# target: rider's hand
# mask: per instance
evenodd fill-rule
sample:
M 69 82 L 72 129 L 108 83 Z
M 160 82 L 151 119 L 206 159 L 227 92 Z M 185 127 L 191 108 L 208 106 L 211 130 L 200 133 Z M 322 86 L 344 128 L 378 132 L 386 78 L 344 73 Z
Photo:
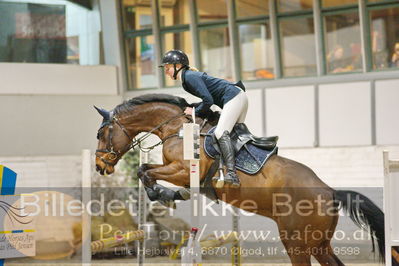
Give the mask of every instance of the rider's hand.
M 192 115 L 192 112 L 193 108 L 189 107 L 187 107 L 184 111 L 184 113 L 188 115 Z

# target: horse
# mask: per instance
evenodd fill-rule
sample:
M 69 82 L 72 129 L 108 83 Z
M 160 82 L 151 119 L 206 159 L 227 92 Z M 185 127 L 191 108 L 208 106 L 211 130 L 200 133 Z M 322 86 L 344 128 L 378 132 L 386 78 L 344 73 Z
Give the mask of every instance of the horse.
M 310 265 L 312 256 L 322 265 L 344 265 L 334 253 L 331 243 L 339 216 L 339 210 L 343 209 L 358 226 L 369 231 L 372 237 L 373 251 L 376 244 L 380 260 L 384 259 L 385 246 L 384 235 L 384 214 L 369 198 L 357 192 L 344 190 L 335 190 L 326 184 L 308 167 L 298 162 L 273 154 L 257 174 L 250 175 L 237 171 L 242 185 L 238 188 L 232 188 L 227 185 L 221 188 L 214 188 L 218 198 L 236 207 L 270 218 L 276 222 L 281 240 L 293 265 Z M 190 187 L 189 163 L 183 160 L 183 140 L 177 136 L 184 123 L 192 122 L 190 116 L 185 115 L 183 111 L 189 105 L 184 98 L 163 94 L 147 94 L 130 99 L 120 104 L 110 111 L 95 107 L 104 119 L 97 134 L 98 148 L 96 152 L 96 169 L 101 174 L 112 174 L 115 166 L 124 153 L 135 147 L 139 146 L 142 140 L 151 133 L 159 137 L 163 146 L 163 164 L 145 164 L 140 167 L 138 175 L 146 188 L 147 194 L 151 200 L 166 198 L 174 200 L 183 198 L 176 192 L 161 186 L 155 181 L 163 180 L 181 187 Z M 213 161 L 203 150 L 204 137 L 201 135 L 200 178 L 202 182 Z M 207 132 L 217 121 L 208 121 L 203 118 L 197 118 L 195 122 L 202 124 L 201 132 Z M 135 138 L 141 132 L 147 132 L 143 137 Z M 249 200 L 256 205 L 246 204 Z

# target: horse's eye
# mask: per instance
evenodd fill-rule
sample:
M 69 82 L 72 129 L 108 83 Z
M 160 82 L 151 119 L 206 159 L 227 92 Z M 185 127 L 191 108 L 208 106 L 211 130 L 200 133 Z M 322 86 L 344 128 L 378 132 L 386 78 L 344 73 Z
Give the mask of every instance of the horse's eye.
M 97 133 L 97 139 L 100 140 L 100 139 L 103 135 L 104 131 L 103 133 L 103 130 L 100 129 Z

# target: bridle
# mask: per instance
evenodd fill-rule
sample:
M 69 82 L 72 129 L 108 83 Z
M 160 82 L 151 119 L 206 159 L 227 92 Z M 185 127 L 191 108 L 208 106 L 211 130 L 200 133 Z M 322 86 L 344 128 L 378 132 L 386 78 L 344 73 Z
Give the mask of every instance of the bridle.
M 180 113 L 165 121 L 153 128 L 148 132 L 139 138 L 132 138 L 126 128 L 122 125 L 117 117 L 111 111 L 110 115 L 110 119 L 102 124 L 97 134 L 97 138 L 99 139 L 99 133 L 104 127 L 108 126 L 109 131 L 107 144 L 106 149 L 96 149 L 96 156 L 107 165 L 116 165 L 112 162 L 131 149 L 134 149 L 137 145 L 141 150 L 146 149 L 146 151 L 151 150 L 157 146 L 162 144 L 168 139 L 172 137 L 178 136 L 178 134 L 173 134 L 164 138 L 158 143 L 150 147 L 144 148 L 141 146 L 141 142 L 147 138 L 156 130 L 176 119 L 180 117 L 185 115 L 185 113 Z M 130 141 L 123 149 L 116 151 L 114 149 L 112 142 L 114 123 L 121 128 L 123 132 Z M 97 153 L 105 153 L 105 156 L 99 156 Z M 107 159 L 103 158 L 106 157 Z

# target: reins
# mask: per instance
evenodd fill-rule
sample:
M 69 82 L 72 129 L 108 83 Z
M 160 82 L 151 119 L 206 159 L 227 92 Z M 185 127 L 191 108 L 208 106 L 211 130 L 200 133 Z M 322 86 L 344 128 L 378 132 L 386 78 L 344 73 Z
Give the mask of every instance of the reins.
M 109 131 L 108 140 L 107 144 L 106 149 L 96 149 L 96 157 L 100 158 L 105 164 L 109 165 L 113 165 L 113 161 L 128 151 L 137 147 L 143 152 L 148 152 L 152 150 L 156 147 L 163 144 L 169 139 L 180 136 L 177 133 L 167 136 L 157 143 L 148 147 L 143 147 L 142 142 L 149 137 L 152 133 L 160 128 L 165 125 L 178 118 L 187 115 L 183 112 L 176 115 L 166 120 L 150 130 L 138 139 L 136 137 L 132 138 L 127 130 L 116 116 L 111 112 L 110 120 L 103 125 L 103 127 L 109 125 Z M 126 136 L 130 141 L 122 150 L 115 151 L 112 143 L 113 131 L 114 123 L 120 127 Z M 205 118 L 200 126 L 200 132 L 204 127 L 208 120 Z M 105 156 L 101 156 L 97 155 L 98 152 L 105 153 Z M 193 122 L 190 115 L 185 117 L 192 122 Z
M 97 149 L 95 153 L 99 152 L 106 153 L 107 159 L 102 156 L 98 156 L 96 153 L 96 157 L 100 158 L 104 163 L 109 165 L 113 165 L 111 161 L 112 161 L 119 157 L 123 154 L 131 149 L 133 149 L 137 146 L 142 152 L 147 152 L 164 143 L 168 139 L 178 135 L 179 134 L 173 134 L 165 138 L 156 144 L 149 147 L 142 147 L 142 142 L 150 136 L 153 132 L 157 130 L 163 126 L 180 117 L 185 115 L 185 113 L 180 113 L 172 117 L 153 128 L 148 132 L 139 138 L 132 138 L 129 134 L 125 127 L 121 124 L 118 118 L 112 114 L 110 121 L 103 126 L 109 125 L 109 130 L 108 141 L 106 149 Z M 119 126 L 130 141 L 128 145 L 127 145 L 121 150 L 115 151 L 112 143 L 113 123 L 114 122 Z

